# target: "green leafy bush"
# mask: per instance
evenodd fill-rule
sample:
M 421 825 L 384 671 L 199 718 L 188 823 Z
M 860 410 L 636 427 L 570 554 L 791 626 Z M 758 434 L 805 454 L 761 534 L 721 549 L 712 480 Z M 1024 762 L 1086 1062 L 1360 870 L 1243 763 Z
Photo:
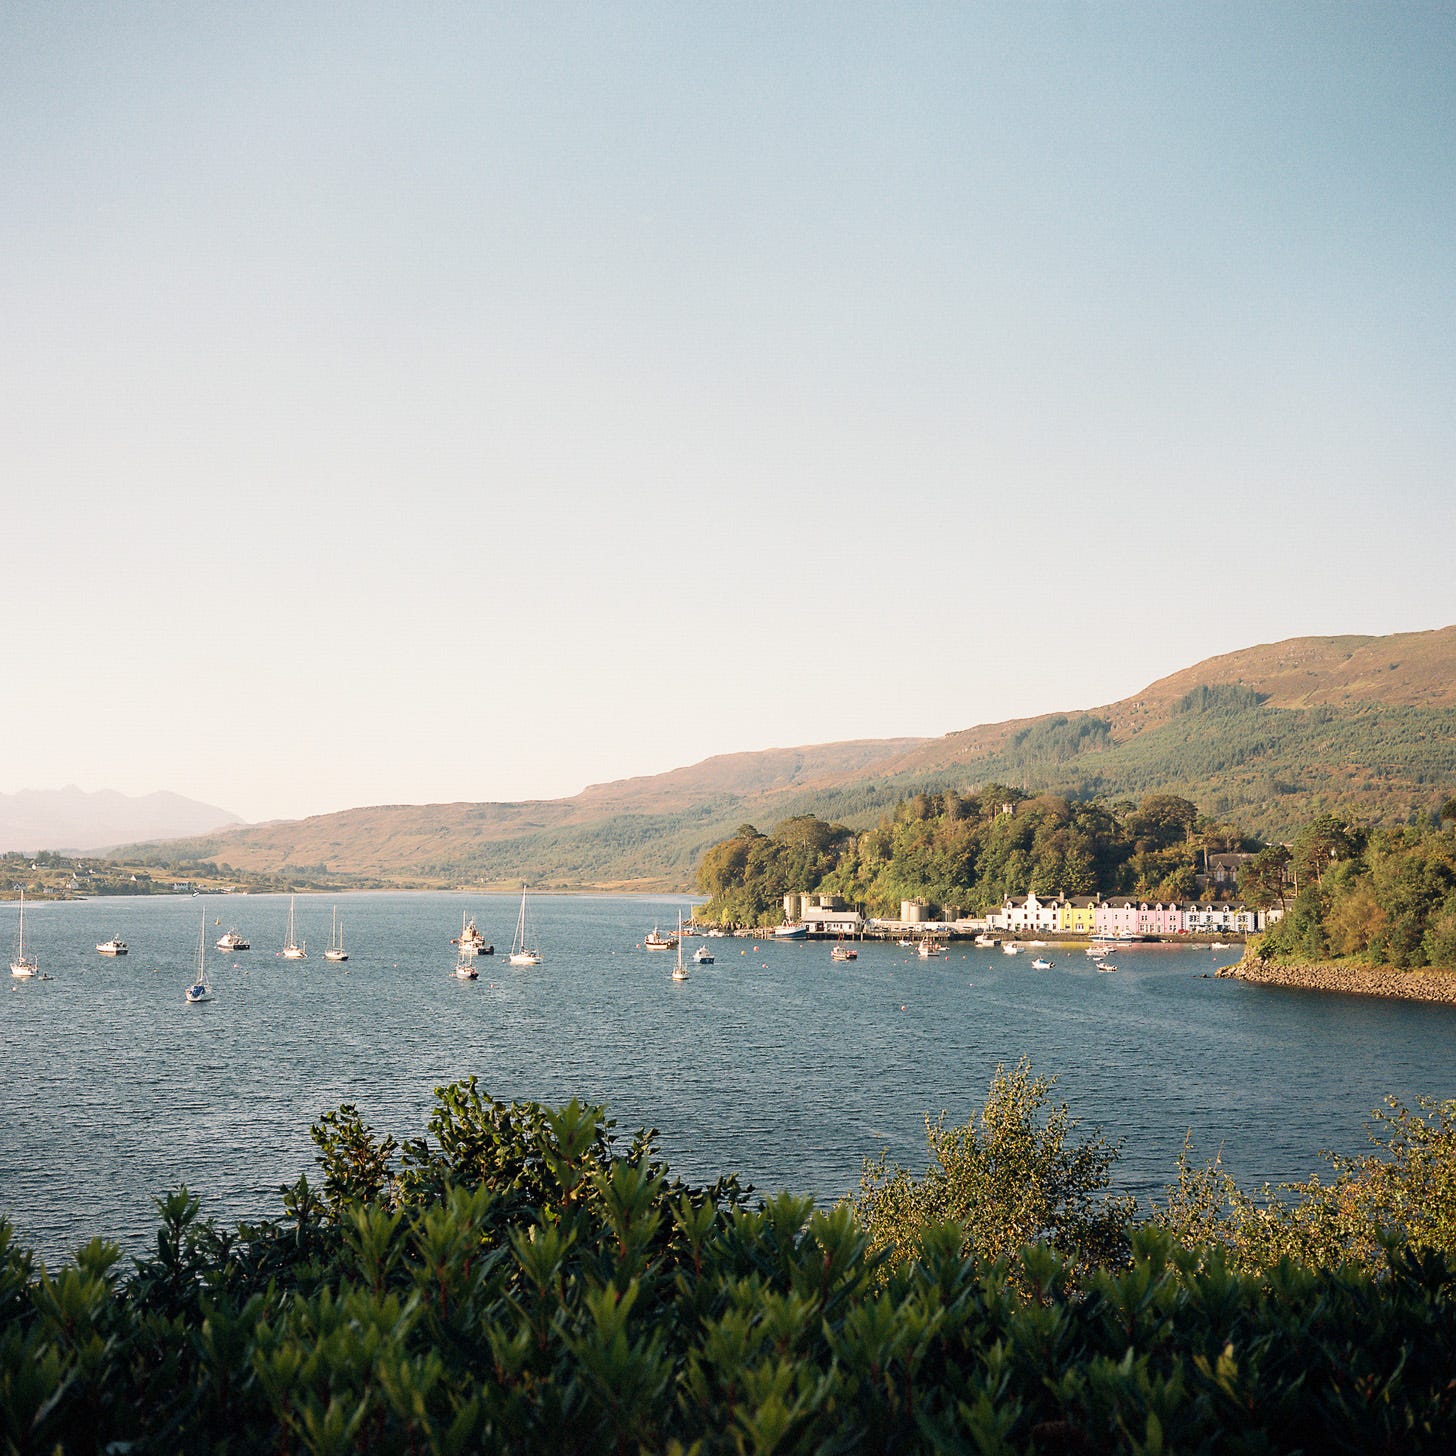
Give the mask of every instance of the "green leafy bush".
M 647 1130 L 620 1144 L 601 1108 L 495 1103 L 470 1082 L 440 1089 L 426 1136 L 397 1146 L 346 1106 L 316 1125 L 323 1187 L 303 1181 L 283 1191 L 280 1217 L 227 1230 L 206 1219 L 185 1189 L 162 1198 L 155 1248 L 123 1274 L 116 1245 L 95 1241 L 54 1271 L 39 1265 L 0 1222 L 0 1446 L 9 1453 L 194 1453 L 720 1452 L 1449 1451 L 1456 1436 L 1456 1264 L 1450 1260 L 1454 1105 L 1390 1114 L 1384 1158 L 1349 1172 L 1370 1194 L 1370 1218 L 1395 1218 L 1367 1263 L 1244 1259 L 1219 1223 L 1228 1213 L 1213 1197 L 1193 1242 L 1168 1218 L 1138 1228 L 1100 1192 L 1113 1152 L 1097 1138 L 1079 1144 L 1045 1083 L 1021 1068 L 1000 1076 L 972 1133 L 942 1136 L 946 1222 L 925 1218 L 915 1238 L 886 1241 L 847 1204 L 825 1211 L 787 1193 L 754 1205 L 733 1178 L 699 1189 L 672 1178 Z M 1056 1241 L 994 1250 L 977 1190 L 1014 1208 L 1017 1179 L 1044 1187 L 1023 1228 Z M 1400 1220 L 1407 1194 L 1443 1210 L 1432 1224 Z

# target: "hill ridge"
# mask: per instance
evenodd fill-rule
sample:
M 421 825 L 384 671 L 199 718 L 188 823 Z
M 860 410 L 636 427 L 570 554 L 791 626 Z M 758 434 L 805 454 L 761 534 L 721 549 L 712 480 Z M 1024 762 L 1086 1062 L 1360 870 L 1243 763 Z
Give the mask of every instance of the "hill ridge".
M 155 853 L 208 858 L 254 870 L 298 866 L 367 881 L 428 884 L 531 882 L 545 886 L 686 888 L 700 853 L 742 822 L 813 811 L 860 828 L 896 798 L 923 788 L 973 788 L 992 780 L 1080 795 L 1134 796 L 1159 789 L 1182 793 L 1212 814 L 1242 815 L 1248 828 L 1272 834 L 1322 808 L 1346 806 L 1375 818 L 1399 819 L 1429 811 L 1456 787 L 1456 631 L 1456 625 L 1420 632 L 1292 638 L 1206 658 L 1114 703 L 974 726 L 934 738 L 859 740 L 718 755 L 658 774 L 591 785 L 571 798 L 490 803 L 370 806 L 157 845 Z

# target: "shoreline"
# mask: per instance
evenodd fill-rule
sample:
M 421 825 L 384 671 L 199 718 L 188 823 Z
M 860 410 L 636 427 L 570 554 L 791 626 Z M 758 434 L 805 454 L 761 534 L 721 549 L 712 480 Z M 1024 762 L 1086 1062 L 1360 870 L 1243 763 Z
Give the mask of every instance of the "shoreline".
M 1292 989 L 1379 997 L 1435 1004 L 1456 1005 L 1456 973 L 1428 968 L 1401 970 L 1389 967 L 1370 967 L 1329 964 L 1283 965 L 1246 958 L 1235 964 L 1221 969 L 1216 973 L 1219 978 L 1238 979 L 1251 983 Z

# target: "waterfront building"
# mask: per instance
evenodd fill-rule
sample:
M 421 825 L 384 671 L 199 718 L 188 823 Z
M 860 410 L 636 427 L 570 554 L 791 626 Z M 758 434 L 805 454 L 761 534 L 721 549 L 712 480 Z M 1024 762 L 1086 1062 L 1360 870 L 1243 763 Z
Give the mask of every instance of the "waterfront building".
M 1058 929 L 1060 900 L 1053 897 L 1041 897 L 1029 892 L 1021 902 L 1009 897 L 1003 904 L 997 920 L 998 927 L 1012 933 L 1053 932 Z
M 1094 896 L 1068 896 L 1058 901 L 1058 930 L 1063 932 L 1090 935 L 1094 932 L 1098 898 Z
M 1099 902 L 1094 913 L 1094 935 L 1100 938 L 1125 937 L 1140 934 L 1139 917 L 1142 907 L 1140 903 L 1126 898 L 1115 898 Z

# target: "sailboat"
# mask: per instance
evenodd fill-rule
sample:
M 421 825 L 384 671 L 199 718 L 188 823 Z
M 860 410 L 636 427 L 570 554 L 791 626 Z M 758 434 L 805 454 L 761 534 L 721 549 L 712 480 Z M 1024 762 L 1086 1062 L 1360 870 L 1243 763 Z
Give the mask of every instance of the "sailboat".
M 294 897 L 290 895 L 290 905 L 286 937 L 283 947 L 279 953 L 283 958 L 292 959 L 306 959 L 306 947 L 296 941 L 295 928 L 295 920 Z
M 343 945 L 342 926 L 337 917 L 337 907 L 333 909 L 333 925 L 329 946 L 324 953 L 324 959 L 337 963 L 348 960 L 348 954 Z
M 678 932 L 676 944 L 676 962 L 672 975 L 673 981 L 686 981 L 689 977 L 689 973 L 683 961 L 682 944 L 682 921 L 681 914 L 679 910 L 678 919 Z
M 24 889 L 22 886 L 20 894 L 19 923 L 16 954 L 10 965 L 11 975 L 18 979 L 27 979 L 35 977 L 39 970 L 38 963 L 33 959 L 26 956 L 24 944 Z
M 458 948 L 456 964 L 453 973 L 455 977 L 464 980 L 478 980 L 478 972 L 474 964 L 475 958 L 474 951 L 468 943 L 461 943 Z
M 523 885 L 522 899 L 515 933 L 509 958 L 509 964 L 516 966 L 539 966 L 543 959 L 540 949 L 531 945 L 527 927 L 527 887 Z
M 185 993 L 186 1002 L 196 1004 L 212 999 L 212 989 L 207 977 L 205 961 L 206 949 L 206 922 L 204 909 L 200 926 L 197 975 L 194 982 Z

